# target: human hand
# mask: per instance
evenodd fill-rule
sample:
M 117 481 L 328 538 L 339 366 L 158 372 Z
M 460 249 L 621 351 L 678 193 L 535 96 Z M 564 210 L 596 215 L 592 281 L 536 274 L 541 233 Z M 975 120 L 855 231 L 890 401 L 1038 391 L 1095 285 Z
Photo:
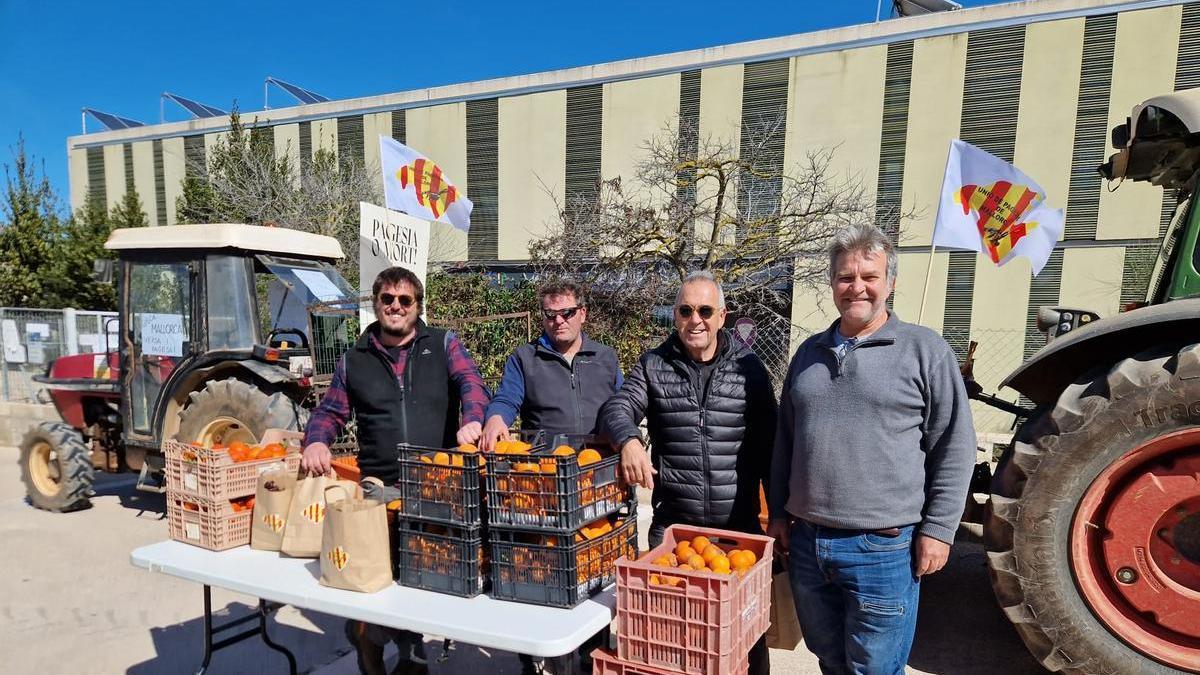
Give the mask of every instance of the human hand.
M 308 445 L 302 452 L 300 466 L 301 470 L 310 475 L 318 476 L 327 474 L 331 469 L 331 464 L 332 454 L 329 446 L 324 443 L 318 442 Z
M 915 572 L 918 577 L 937 572 L 944 567 L 947 562 L 951 545 L 926 535 L 917 535 L 914 554 L 914 562 Z
M 473 444 L 478 441 L 482 434 L 482 425 L 478 422 L 469 422 L 461 427 L 457 432 L 456 437 L 459 444 Z
M 640 439 L 632 438 L 625 442 L 621 449 L 621 467 L 622 475 L 626 483 L 636 485 L 641 485 L 649 490 L 654 488 L 653 476 L 658 473 L 653 467 L 644 445 Z
M 774 538 L 774 551 L 776 555 L 782 558 L 786 558 L 788 554 L 789 523 L 787 519 L 771 519 L 768 524 L 767 535 Z
M 483 428 L 482 435 L 480 439 L 480 450 L 487 452 L 493 452 L 497 440 L 507 440 L 510 438 L 509 431 L 509 427 L 500 415 L 492 415 L 487 421 Z

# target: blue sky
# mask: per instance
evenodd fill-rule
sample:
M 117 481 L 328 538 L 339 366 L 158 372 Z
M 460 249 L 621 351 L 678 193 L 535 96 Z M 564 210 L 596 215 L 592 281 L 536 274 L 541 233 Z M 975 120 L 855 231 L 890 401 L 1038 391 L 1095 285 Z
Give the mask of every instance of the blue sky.
M 227 110 L 235 100 L 244 112 L 263 108 L 263 79 L 269 75 L 301 85 L 335 100 L 666 53 L 873 21 L 877 10 L 874 0 L 760 0 L 738 3 L 695 0 L 688 2 L 465 2 L 453 0 L 373 3 L 294 1 L 206 2 L 79 2 L 75 0 L 0 0 L 0 163 L 10 163 L 19 132 L 24 135 L 27 151 L 44 163 L 46 172 L 65 203 L 68 194 L 66 137 L 80 133 L 80 107 L 90 107 L 151 123 L 159 121 L 159 95 L 166 90 Z M 188 119 L 183 109 L 168 104 L 167 121 Z M 272 89 L 272 107 L 290 105 L 286 93 Z M 987 0 L 966 0 L 966 7 L 994 3 Z M 89 131 L 101 126 L 89 119 Z

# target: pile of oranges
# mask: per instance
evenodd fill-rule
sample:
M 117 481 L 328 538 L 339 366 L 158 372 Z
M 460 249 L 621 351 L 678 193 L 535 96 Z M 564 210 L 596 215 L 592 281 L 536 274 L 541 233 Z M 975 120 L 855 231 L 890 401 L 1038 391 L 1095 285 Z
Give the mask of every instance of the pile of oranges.
M 542 519 L 552 520 L 567 507 L 560 503 L 558 481 L 553 477 L 558 475 L 560 463 L 565 462 L 554 457 L 574 457 L 581 468 L 600 462 L 602 455 L 594 448 L 585 448 L 578 452 L 568 445 L 559 446 L 549 455 L 530 455 L 530 444 L 519 441 L 500 441 L 497 445 L 497 453 L 511 455 L 529 455 L 528 461 L 513 461 L 510 472 L 496 478 L 495 488 L 500 497 L 500 508 L 533 518 L 528 524 L 541 524 Z M 614 482 L 596 489 L 594 470 L 579 473 L 577 480 L 580 505 L 587 506 L 602 500 L 610 500 L 615 504 L 621 500 L 621 487 Z
M 450 529 L 431 524 L 424 524 L 424 531 L 402 531 L 404 542 L 402 555 L 406 555 L 405 566 L 448 577 L 457 577 L 462 563 L 467 561 L 467 546 L 462 539 L 455 540 L 451 533 Z M 487 562 L 484 557 L 484 546 L 474 546 L 474 552 L 480 575 L 485 575 Z
M 255 502 L 255 496 L 250 496 L 229 500 L 231 509 L 234 513 L 252 510 Z M 184 510 L 195 512 L 199 512 L 199 506 L 196 502 L 183 501 L 182 506 Z
M 659 556 L 653 560 L 652 565 L 691 571 L 702 571 L 725 575 L 736 574 L 741 578 L 757 561 L 757 556 L 753 551 L 736 549 L 726 550 L 703 535 L 698 535 L 689 541 L 685 540 L 678 543 L 673 551 Z M 651 574 L 649 584 L 676 586 L 681 582 L 681 578 L 664 574 Z
M 250 461 L 264 459 L 285 457 L 287 453 L 284 445 L 277 443 L 268 444 L 264 446 L 252 446 L 240 441 L 235 441 L 228 446 L 228 454 L 234 462 Z
M 575 556 L 575 583 L 580 586 L 609 577 L 614 573 L 616 560 L 624 555 L 633 555 L 628 537 L 618 536 L 604 537 L 623 526 L 625 519 L 612 516 L 593 521 L 572 535 L 567 536 L 514 533 L 510 565 L 500 565 L 498 570 L 501 581 L 508 583 L 512 582 L 560 585 L 561 574 L 569 573 L 561 551 L 554 550 L 572 543 L 579 544 Z

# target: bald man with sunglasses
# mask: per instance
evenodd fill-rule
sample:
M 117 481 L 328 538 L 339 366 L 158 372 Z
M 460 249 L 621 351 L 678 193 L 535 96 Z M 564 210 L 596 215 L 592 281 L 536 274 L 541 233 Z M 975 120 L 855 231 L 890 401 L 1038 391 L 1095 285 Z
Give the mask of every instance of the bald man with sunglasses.
M 663 344 L 641 355 L 618 393 L 602 406 L 599 428 L 621 452 L 621 470 L 626 481 L 652 489 L 653 516 L 648 537 L 651 548 L 661 543 L 666 527 L 677 523 L 734 530 L 759 534 L 759 488 L 767 478 L 774 441 L 777 403 L 767 371 L 753 351 L 733 339 L 724 327 L 726 311 L 722 288 L 709 272 L 689 274 L 679 289 L 674 306 L 675 330 Z M 768 653 L 763 639 L 750 652 L 750 674 L 769 673 Z M 650 456 L 638 425 L 645 419 L 653 452 Z

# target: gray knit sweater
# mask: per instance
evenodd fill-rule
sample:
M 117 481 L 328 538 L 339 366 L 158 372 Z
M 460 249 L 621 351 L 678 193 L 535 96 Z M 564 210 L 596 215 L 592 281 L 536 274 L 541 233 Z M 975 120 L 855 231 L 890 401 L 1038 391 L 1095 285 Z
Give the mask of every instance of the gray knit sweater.
M 770 478 L 769 507 L 771 519 L 793 516 L 818 524 L 846 529 L 877 529 L 916 524 L 920 533 L 951 544 L 962 512 L 976 454 L 976 442 L 968 400 L 953 351 L 935 331 L 901 321 L 893 312 L 884 326 L 849 349 L 840 362 L 833 348 L 837 322 L 824 332 L 806 339 L 793 357 L 783 389 Z

